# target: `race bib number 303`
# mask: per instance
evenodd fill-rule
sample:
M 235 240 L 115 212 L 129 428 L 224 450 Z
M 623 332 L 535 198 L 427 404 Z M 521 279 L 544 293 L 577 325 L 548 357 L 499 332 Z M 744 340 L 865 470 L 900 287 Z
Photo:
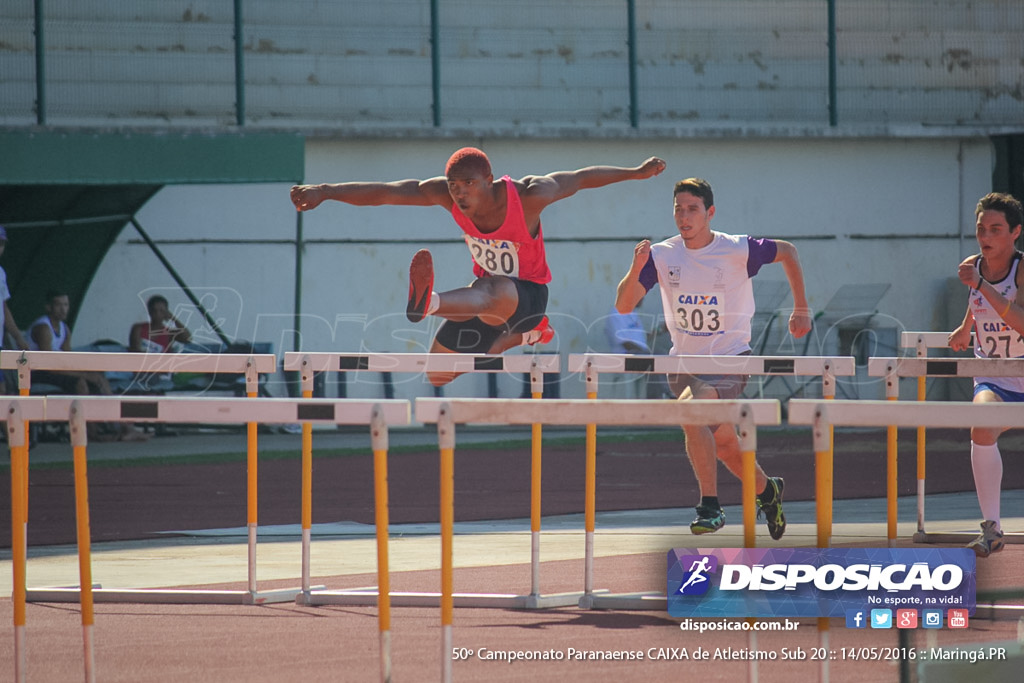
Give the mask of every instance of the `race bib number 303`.
M 724 309 L 723 294 L 677 293 L 675 297 L 674 314 L 676 328 L 685 334 L 696 336 L 710 336 L 722 332 L 723 323 L 722 316 Z
M 473 261 L 484 270 L 493 275 L 502 275 L 512 277 L 518 277 L 520 268 L 516 243 L 506 240 L 496 240 L 482 239 L 466 235 L 465 240 L 470 251 Z

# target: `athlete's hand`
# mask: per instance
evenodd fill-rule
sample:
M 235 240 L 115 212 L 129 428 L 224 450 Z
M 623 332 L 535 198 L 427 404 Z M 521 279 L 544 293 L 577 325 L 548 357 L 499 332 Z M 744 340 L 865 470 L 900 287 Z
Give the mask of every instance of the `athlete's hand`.
M 314 209 L 321 204 L 325 197 L 317 185 L 297 185 L 290 188 L 290 198 L 298 211 L 305 211 Z
M 958 268 L 958 276 L 962 283 L 973 289 L 977 289 L 981 284 L 981 276 L 976 264 L 976 259 L 972 256 L 962 262 Z
M 973 325 L 969 326 L 961 325 L 948 336 L 948 344 L 951 349 L 955 351 L 964 351 L 971 347 L 971 333 Z
M 789 318 L 788 324 L 790 333 L 794 338 L 801 338 L 810 332 L 813 322 L 810 309 L 804 308 L 798 308 L 793 310 Z
M 651 243 L 649 239 L 644 239 L 635 246 L 631 270 L 639 274 L 648 261 L 651 249 Z
M 644 179 L 659 175 L 666 169 L 666 162 L 658 157 L 651 157 L 641 164 L 638 170 L 640 178 Z

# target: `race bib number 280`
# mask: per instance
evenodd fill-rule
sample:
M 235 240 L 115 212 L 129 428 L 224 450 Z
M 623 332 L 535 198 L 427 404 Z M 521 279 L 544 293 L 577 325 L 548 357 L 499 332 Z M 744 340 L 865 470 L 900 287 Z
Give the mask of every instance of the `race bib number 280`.
M 515 243 L 507 240 L 495 240 L 481 239 L 466 235 L 464 236 L 474 262 L 490 274 L 514 277 L 519 277 L 519 263 L 517 247 Z

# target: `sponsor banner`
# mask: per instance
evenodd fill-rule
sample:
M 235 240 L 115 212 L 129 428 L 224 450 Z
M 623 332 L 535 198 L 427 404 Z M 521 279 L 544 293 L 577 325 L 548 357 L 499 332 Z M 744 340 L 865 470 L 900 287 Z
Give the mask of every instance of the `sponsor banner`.
M 873 609 L 940 609 L 944 611 L 955 608 L 974 615 L 976 596 L 976 556 L 967 548 L 855 548 L 851 549 L 779 548 L 677 548 L 668 552 L 667 585 L 668 613 L 676 617 L 846 617 L 854 612 L 869 613 Z

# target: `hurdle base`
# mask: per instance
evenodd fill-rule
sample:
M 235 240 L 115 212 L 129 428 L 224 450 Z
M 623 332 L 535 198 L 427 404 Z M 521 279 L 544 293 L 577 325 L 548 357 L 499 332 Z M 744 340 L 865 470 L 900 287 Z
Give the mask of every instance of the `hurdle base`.
M 452 593 L 453 607 L 462 608 L 472 607 L 483 608 L 542 609 L 577 605 L 582 593 L 577 592 L 566 593 L 531 595 L 472 593 Z M 301 594 L 296 597 L 296 603 L 309 606 L 324 605 L 377 606 L 378 600 L 378 591 L 374 588 L 366 589 L 334 590 L 320 590 Z M 393 592 L 389 593 L 390 605 L 394 607 L 439 607 L 441 603 L 441 594 L 432 592 Z
M 975 609 L 975 613 L 972 619 L 986 619 L 996 621 L 1018 621 L 1024 618 L 1024 606 L 1020 605 L 993 604 L 991 603 L 977 603 Z
M 579 607 L 583 609 L 608 610 L 654 611 L 667 611 L 667 598 L 663 593 L 643 592 L 619 594 L 613 594 L 603 590 L 600 594 L 592 594 L 584 596 L 579 603 Z
M 964 544 L 968 543 L 978 536 L 978 532 L 927 532 L 923 530 L 916 531 L 912 538 L 914 543 L 930 544 L 937 543 L 949 543 Z M 1005 544 L 1024 544 L 1024 534 L 1018 533 L 1004 533 L 1003 539 Z
M 276 603 L 293 602 L 302 589 L 283 589 L 253 593 L 247 590 L 192 590 L 170 589 L 112 589 L 94 588 L 92 592 L 94 602 L 114 603 L 161 604 L 235 604 L 258 605 Z M 79 587 L 53 587 L 51 588 L 31 588 L 26 590 L 26 602 L 80 602 L 81 598 Z

